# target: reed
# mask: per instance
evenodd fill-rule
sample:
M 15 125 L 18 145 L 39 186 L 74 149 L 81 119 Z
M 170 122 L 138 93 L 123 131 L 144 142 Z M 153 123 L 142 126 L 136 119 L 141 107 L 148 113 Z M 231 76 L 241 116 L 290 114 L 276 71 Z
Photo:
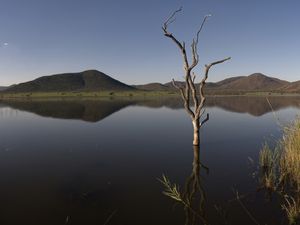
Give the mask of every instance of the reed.
M 284 196 L 285 200 L 285 203 L 281 205 L 283 210 L 286 212 L 288 220 L 290 225 L 294 225 L 299 224 L 300 220 L 300 207 L 299 200 L 294 200 L 296 199 L 288 195 L 286 195 Z
M 280 166 L 280 178 L 294 188 L 293 189 L 297 192 L 300 192 L 300 118 L 297 118 L 294 123 L 289 126 L 285 127 L 284 132 L 284 134 L 281 142 L 282 150 L 279 167 Z
M 259 162 L 261 174 L 261 182 L 264 187 L 269 190 L 276 191 L 279 186 L 281 189 L 279 194 L 283 194 L 283 202 L 281 206 L 286 213 L 289 224 L 300 224 L 300 116 L 292 123 L 284 128 L 283 138 L 278 143 L 275 149 L 273 151 L 266 143 L 262 148 L 259 155 Z
M 273 150 L 271 150 L 271 149 L 267 143 L 265 143 L 262 148 L 259 155 L 259 164 L 261 169 L 261 173 L 260 182 L 262 186 L 263 187 L 268 190 L 275 191 L 277 186 L 277 176 L 279 153 L 277 149 Z

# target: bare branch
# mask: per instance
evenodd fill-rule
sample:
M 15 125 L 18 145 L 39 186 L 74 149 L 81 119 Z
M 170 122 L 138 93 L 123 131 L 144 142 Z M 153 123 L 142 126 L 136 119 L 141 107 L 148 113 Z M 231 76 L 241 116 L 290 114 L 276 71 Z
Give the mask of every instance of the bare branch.
M 196 47 L 197 47 L 199 40 L 199 36 L 202 30 L 207 19 L 213 15 L 209 14 L 205 16 L 198 31 L 197 30 L 196 41 L 195 40 Z
M 191 84 L 190 79 L 191 81 L 190 72 L 189 74 L 188 69 L 186 69 L 185 82 L 185 94 L 186 100 L 185 98 L 184 105 L 186 110 L 190 115 L 193 120 L 195 117 L 195 115 L 193 111 L 191 110 L 190 105 L 190 94 Z M 192 94 L 193 96 L 195 95 L 193 94 Z
M 227 57 L 229 58 L 226 58 L 222 60 L 216 61 L 207 65 L 205 65 L 205 70 L 206 68 L 205 73 L 205 75 L 201 82 L 202 83 L 204 84 L 207 78 L 208 78 L 208 74 L 211 67 L 215 65 L 219 64 L 231 59 L 231 57 Z
M 222 60 L 216 61 L 207 65 L 205 65 L 205 74 L 200 83 L 199 91 L 200 93 L 200 103 L 195 114 L 199 116 L 200 112 L 204 105 L 206 99 L 204 95 L 204 89 L 205 83 L 208 77 L 209 71 L 211 67 L 217 64 L 219 64 L 231 59 L 231 57 L 229 57 Z
M 184 93 L 183 88 L 178 86 L 175 81 L 176 80 L 172 79 L 172 83 L 174 87 L 180 91 L 181 96 L 184 101 L 186 101 L 186 97 Z
M 201 122 L 200 123 L 200 127 L 209 120 L 209 114 L 207 112 L 206 118 Z
M 171 15 L 164 23 L 162 29 L 164 33 L 164 35 L 174 41 L 180 50 L 181 51 L 184 62 L 184 66 L 185 68 L 189 68 L 189 65 L 186 52 L 185 44 L 184 42 L 182 43 L 176 38 L 175 38 L 173 34 L 168 31 L 168 25 L 169 25 L 175 21 L 174 17 L 178 12 L 182 11 L 182 7 L 181 6 L 178 10 L 174 11 Z
M 191 90 L 193 100 L 194 104 L 194 108 L 195 112 L 198 106 L 198 101 L 196 88 L 194 83 L 195 77 L 196 76 L 194 72 L 192 75 L 194 76 L 192 78 L 191 75 L 187 76 L 188 80 L 189 87 Z
M 172 79 L 172 83 L 175 88 L 179 90 L 184 103 L 184 106 L 187 112 L 191 117 L 191 118 L 195 118 L 193 117 L 195 116 L 193 112 L 190 108 L 189 103 L 189 92 L 187 96 L 186 95 L 184 92 L 184 89 L 183 88 L 178 86 L 176 83 L 174 79 Z
M 193 71 L 192 76 L 192 82 L 194 83 L 196 76 L 196 75 Z
M 192 52 L 192 58 L 193 62 L 189 69 L 191 70 L 197 65 L 199 61 L 198 48 L 199 37 L 202 30 L 206 21 L 211 15 L 212 14 L 209 14 L 205 16 L 198 31 L 197 30 L 196 39 L 193 39 L 192 46 L 191 44 Z
M 164 23 L 163 26 L 163 30 L 167 30 L 168 25 L 169 25 L 175 21 L 176 20 L 175 15 L 181 11 L 182 11 L 182 7 L 183 9 L 182 5 L 181 7 L 173 12 L 167 19 Z
M 226 58 L 222 60 L 216 61 L 205 66 L 205 73 L 199 85 L 199 96 L 198 91 L 195 86 L 195 82 L 196 74 L 192 71 L 194 67 L 198 65 L 199 61 L 198 48 L 199 37 L 201 32 L 202 31 L 206 21 L 211 15 L 206 15 L 203 20 L 201 24 L 191 45 L 192 52 L 192 62 L 190 67 L 187 55 L 185 43 L 178 40 L 172 33 L 168 31 L 168 26 L 176 20 L 176 14 L 182 11 L 182 7 L 172 13 L 163 24 L 162 28 L 164 35 L 172 40 L 177 46 L 180 50 L 183 58 L 183 67 L 184 73 L 185 87 L 177 84 L 173 78 L 172 82 L 174 87 L 179 90 L 184 103 L 184 107 L 187 112 L 190 116 L 192 120 L 194 131 L 194 136 L 193 145 L 198 146 L 199 144 L 199 128 L 205 123 L 209 120 L 209 113 L 206 117 L 202 122 L 201 120 L 206 110 L 203 110 L 206 99 L 204 92 L 204 88 L 208 75 L 210 68 L 215 65 L 222 63 L 230 59 L 231 58 Z M 190 102 L 191 98 L 193 101 L 194 107 L 190 107 Z
M 177 85 L 175 80 L 173 78 L 172 80 L 172 85 L 176 88 L 180 90 L 181 89 L 183 89 Z
M 231 57 L 227 57 L 229 58 L 226 58 L 222 60 L 216 61 L 207 65 L 205 65 L 207 73 L 208 74 L 209 69 L 213 66 L 217 64 L 219 64 L 231 59 Z

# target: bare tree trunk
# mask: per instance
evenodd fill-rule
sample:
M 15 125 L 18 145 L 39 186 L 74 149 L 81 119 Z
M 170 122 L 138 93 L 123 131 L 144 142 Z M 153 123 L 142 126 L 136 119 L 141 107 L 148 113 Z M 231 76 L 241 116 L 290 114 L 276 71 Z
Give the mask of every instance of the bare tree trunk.
M 200 142 L 199 141 L 199 130 L 200 128 L 199 119 L 196 119 L 192 121 L 193 127 L 193 144 L 194 146 L 198 146 Z
M 185 87 L 178 86 L 173 78 L 173 86 L 179 90 L 184 104 L 185 109 L 190 116 L 192 120 L 193 128 L 193 145 L 198 147 L 199 143 L 199 131 L 202 125 L 209 120 L 209 114 L 207 114 L 205 119 L 201 119 L 205 111 L 204 108 L 204 104 L 206 99 L 204 93 L 204 87 L 206 83 L 208 76 L 210 68 L 215 65 L 222 63 L 230 59 L 230 57 L 205 65 L 205 71 L 204 76 L 201 81 L 199 85 L 199 90 L 197 90 L 195 80 L 196 75 L 191 71 L 199 64 L 198 45 L 199 35 L 203 27 L 205 22 L 210 15 L 205 16 L 199 29 L 197 32 L 196 36 L 193 40 L 191 45 L 192 59 L 191 65 L 189 62 L 186 50 L 185 43 L 178 41 L 174 35 L 168 31 L 168 26 L 175 21 L 175 15 L 183 9 L 181 8 L 172 13 L 170 17 L 165 21 L 162 28 L 164 35 L 172 40 L 177 46 L 180 49 L 183 61 L 183 66 L 185 74 Z M 192 99 L 194 107 L 191 109 L 190 102 L 190 98 Z

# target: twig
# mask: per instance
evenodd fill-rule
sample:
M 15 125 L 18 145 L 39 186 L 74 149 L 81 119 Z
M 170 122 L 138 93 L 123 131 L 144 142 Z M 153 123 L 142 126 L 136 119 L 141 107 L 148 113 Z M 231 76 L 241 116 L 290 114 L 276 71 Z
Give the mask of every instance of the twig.
M 279 119 L 276 114 L 275 110 L 274 110 L 272 105 L 267 96 L 266 99 L 272 111 L 274 119 L 275 119 L 277 124 L 279 127 L 283 127 L 283 125 L 281 124 Z
M 236 197 L 238 202 L 241 206 L 242 208 L 253 222 L 257 225 L 260 225 L 257 221 L 252 215 L 250 212 L 243 203 L 240 199 L 238 192 L 236 192 Z
M 102 225 L 107 225 L 111 219 L 117 211 L 118 210 L 114 210 L 106 220 L 104 224 Z

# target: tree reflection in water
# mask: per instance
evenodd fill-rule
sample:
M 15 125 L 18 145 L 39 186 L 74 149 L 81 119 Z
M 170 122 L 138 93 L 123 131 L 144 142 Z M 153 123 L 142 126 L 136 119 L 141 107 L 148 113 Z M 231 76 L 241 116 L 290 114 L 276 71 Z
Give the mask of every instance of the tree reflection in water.
M 184 209 L 185 215 L 185 225 L 191 225 L 198 224 L 199 221 L 203 224 L 208 224 L 205 207 L 206 201 L 206 196 L 202 178 L 200 173 L 203 168 L 208 175 L 209 171 L 209 168 L 203 165 L 200 161 L 199 146 L 193 146 L 194 157 L 193 160 L 192 172 L 186 180 L 183 191 L 182 192 L 177 184 L 172 184 L 168 178 L 164 174 L 160 182 L 164 185 L 165 189 L 163 193 L 167 196 L 182 204 Z

